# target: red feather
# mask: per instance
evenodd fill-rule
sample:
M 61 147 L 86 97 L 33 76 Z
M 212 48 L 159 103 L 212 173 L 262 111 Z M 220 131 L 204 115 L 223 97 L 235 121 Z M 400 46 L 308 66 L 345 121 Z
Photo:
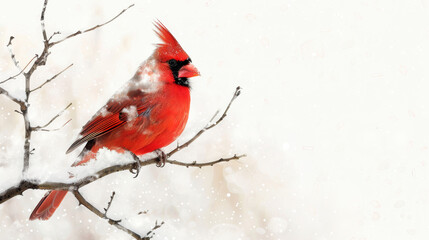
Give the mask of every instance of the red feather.
M 158 47 L 155 53 L 161 62 L 164 62 L 169 60 L 170 59 L 175 59 L 179 61 L 182 61 L 188 59 L 189 57 L 175 38 L 170 32 L 161 22 L 157 21 L 154 24 L 157 30 L 155 32 L 158 36 L 163 42 L 164 43 L 158 44 L 157 45 Z

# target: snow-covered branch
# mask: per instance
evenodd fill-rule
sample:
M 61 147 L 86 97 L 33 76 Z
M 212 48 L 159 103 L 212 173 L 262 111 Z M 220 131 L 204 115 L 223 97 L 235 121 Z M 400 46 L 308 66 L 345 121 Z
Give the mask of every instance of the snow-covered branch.
M 110 174 L 118 172 L 127 170 L 131 171 L 136 168 L 154 164 L 157 164 L 159 160 L 157 156 L 148 160 L 138 160 L 138 165 L 135 161 L 127 164 L 116 164 L 105 168 L 93 174 L 86 176 L 80 178 L 73 181 L 61 182 L 45 182 L 41 183 L 35 180 L 31 180 L 25 179 L 21 180 L 21 182 L 14 186 L 9 188 L 1 193 L 0 194 L 0 204 L 16 196 L 21 195 L 27 190 L 31 189 L 48 190 L 66 190 L 73 191 L 78 189 Z M 175 160 L 165 160 L 169 164 L 187 167 L 195 167 L 200 168 L 208 166 L 212 166 L 219 163 L 237 160 L 246 156 L 247 155 L 235 155 L 231 157 L 227 158 L 223 158 L 213 161 L 202 163 L 198 163 L 195 161 L 188 163 Z M 129 152 L 134 156 L 136 155 Z
M 80 194 L 79 190 L 80 188 L 101 178 L 116 172 L 128 170 L 131 171 L 135 168 L 159 163 L 158 157 L 143 161 L 139 159 L 137 164 L 134 162 L 123 165 L 120 164 L 111 166 L 103 169 L 93 174 L 72 182 L 64 183 L 66 182 L 50 182 L 38 183 L 33 180 L 22 180 L 19 184 L 8 189 L 1 193 L 0 194 L 0 204 L 18 195 L 22 195 L 24 191 L 31 189 L 52 190 L 67 190 L 72 192 L 81 205 L 85 206 L 89 210 L 101 218 L 106 219 L 108 223 L 127 233 L 136 239 L 141 240 L 151 239 L 153 235 L 153 231 L 160 227 L 165 222 L 158 223 L 143 237 L 137 233 L 121 225 L 119 220 L 114 220 L 108 217 L 107 218 L 107 213 L 113 200 L 114 194 L 113 192 L 104 213 L 103 213 L 91 204 Z M 214 161 L 203 163 L 198 163 L 195 161 L 191 163 L 187 163 L 174 160 L 166 160 L 166 162 L 175 165 L 187 167 L 198 167 L 200 168 L 217 164 L 222 162 L 226 162 L 239 159 L 246 156 L 244 155 L 234 155 L 233 157 L 227 158 L 222 158 Z M 130 152 L 135 158 L 135 155 Z

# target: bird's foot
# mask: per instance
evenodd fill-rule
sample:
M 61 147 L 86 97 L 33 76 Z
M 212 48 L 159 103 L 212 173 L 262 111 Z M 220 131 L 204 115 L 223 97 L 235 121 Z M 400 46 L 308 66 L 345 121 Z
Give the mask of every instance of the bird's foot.
M 134 174 L 135 174 L 134 178 L 138 178 L 137 177 L 139 174 L 141 167 L 140 160 L 137 155 L 136 155 L 130 151 L 129 151 L 135 161 L 134 165 L 133 166 L 129 171 Z
M 166 159 L 167 161 L 167 155 L 160 149 L 158 149 L 154 151 L 158 156 L 157 162 L 156 165 L 158 167 L 164 167 L 165 165 Z

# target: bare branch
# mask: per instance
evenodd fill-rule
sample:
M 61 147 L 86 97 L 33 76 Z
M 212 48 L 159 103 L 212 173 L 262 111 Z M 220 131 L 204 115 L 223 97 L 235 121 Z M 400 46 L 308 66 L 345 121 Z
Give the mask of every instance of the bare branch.
M 46 128 L 39 129 L 39 131 L 50 132 L 57 131 L 61 129 L 69 123 L 72 119 L 70 119 L 66 121 L 61 127 L 53 129 L 44 129 Z
M 241 87 L 239 86 L 238 86 L 235 91 L 233 96 L 223 114 L 222 115 L 216 122 L 209 125 L 209 124 L 202 129 L 193 137 L 182 145 L 179 145 L 173 150 L 169 153 L 167 154 L 167 158 L 171 156 L 177 152 L 181 149 L 186 147 L 188 146 L 199 137 L 206 131 L 214 127 L 220 123 L 227 115 L 227 113 L 231 105 L 236 98 L 240 95 L 241 91 Z M 212 122 L 213 118 L 216 116 L 218 111 L 217 111 L 210 121 L 209 123 Z
M 149 238 L 141 237 L 140 235 L 133 231 L 121 225 L 120 222 L 122 220 L 114 220 L 105 216 L 105 214 L 104 214 L 86 200 L 77 189 L 72 192 L 81 205 L 85 206 L 86 208 L 101 218 L 106 219 L 108 222 L 110 224 L 125 232 L 130 235 L 134 238 L 140 240 L 146 240 L 151 238 Z
M 227 115 L 227 113 L 231 105 L 236 98 L 241 94 L 241 89 L 243 89 L 239 86 L 238 86 L 235 91 L 233 96 L 224 112 L 220 118 L 214 123 L 210 125 L 205 127 L 206 130 L 210 129 L 214 127 L 222 121 Z
M 186 163 L 173 160 L 166 160 L 166 163 L 170 163 L 170 164 L 188 167 L 196 167 L 201 168 L 207 166 L 212 166 L 219 163 L 224 162 L 228 162 L 232 160 L 237 160 L 241 158 L 246 157 L 246 154 L 238 155 L 235 154 L 233 157 L 225 158 L 221 158 L 217 160 L 209 162 L 203 163 L 198 163 L 195 161 L 191 163 Z
M 220 112 L 218 109 L 210 120 L 209 123 L 211 123 L 219 113 Z
M 56 35 L 62 34 L 58 31 L 55 32 L 48 38 L 48 42 Z
M 74 65 L 72 64 L 70 64 L 70 65 L 58 73 L 56 74 L 52 77 L 44 82 L 44 83 L 37 87 L 29 91 L 32 92 L 33 92 L 39 89 L 40 89 L 46 84 L 52 81 L 53 80 L 68 69 L 72 66 Z
M 82 31 L 80 30 L 74 33 L 69 35 L 63 39 L 61 40 L 49 43 L 50 46 L 53 46 L 62 42 L 70 38 L 74 37 L 78 35 L 92 31 L 109 23 L 113 21 L 121 15 L 130 8 L 134 6 L 134 4 L 131 5 L 125 9 L 124 9 L 118 14 L 114 17 L 108 21 L 102 24 L 97 25 L 88 29 Z
M 37 131 L 42 130 L 48 126 L 56 119 L 63 114 L 63 112 L 67 110 L 72 104 L 73 103 L 69 103 L 65 108 L 56 115 L 49 121 L 44 125 L 43 126 L 31 127 L 31 131 Z
M 159 225 L 158 223 L 156 220 L 155 225 L 146 235 L 145 238 L 142 239 L 150 239 L 155 235 L 154 231 L 159 228 L 164 224 L 164 221 L 162 221 Z
M 21 71 L 20 69 L 20 72 L 15 75 L 10 77 L 5 80 L 1 81 L 0 84 L 2 84 L 12 79 L 14 79 L 18 76 L 24 72 L 24 71 L 29 65 L 33 60 L 37 58 L 37 55 L 35 55 L 27 64 Z

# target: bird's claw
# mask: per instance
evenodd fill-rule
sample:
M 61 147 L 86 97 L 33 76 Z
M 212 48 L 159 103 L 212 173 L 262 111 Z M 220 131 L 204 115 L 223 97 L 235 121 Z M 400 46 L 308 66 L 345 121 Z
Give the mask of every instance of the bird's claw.
M 157 149 L 156 151 L 155 149 L 155 153 L 159 156 L 158 157 L 156 165 L 157 167 L 161 167 L 161 168 L 165 166 L 165 161 L 166 163 L 167 156 L 161 149 Z
M 134 178 L 137 178 L 139 174 L 141 167 L 140 161 L 134 154 L 133 158 L 134 157 L 135 162 L 133 166 L 129 171 L 133 174 L 135 174 Z

